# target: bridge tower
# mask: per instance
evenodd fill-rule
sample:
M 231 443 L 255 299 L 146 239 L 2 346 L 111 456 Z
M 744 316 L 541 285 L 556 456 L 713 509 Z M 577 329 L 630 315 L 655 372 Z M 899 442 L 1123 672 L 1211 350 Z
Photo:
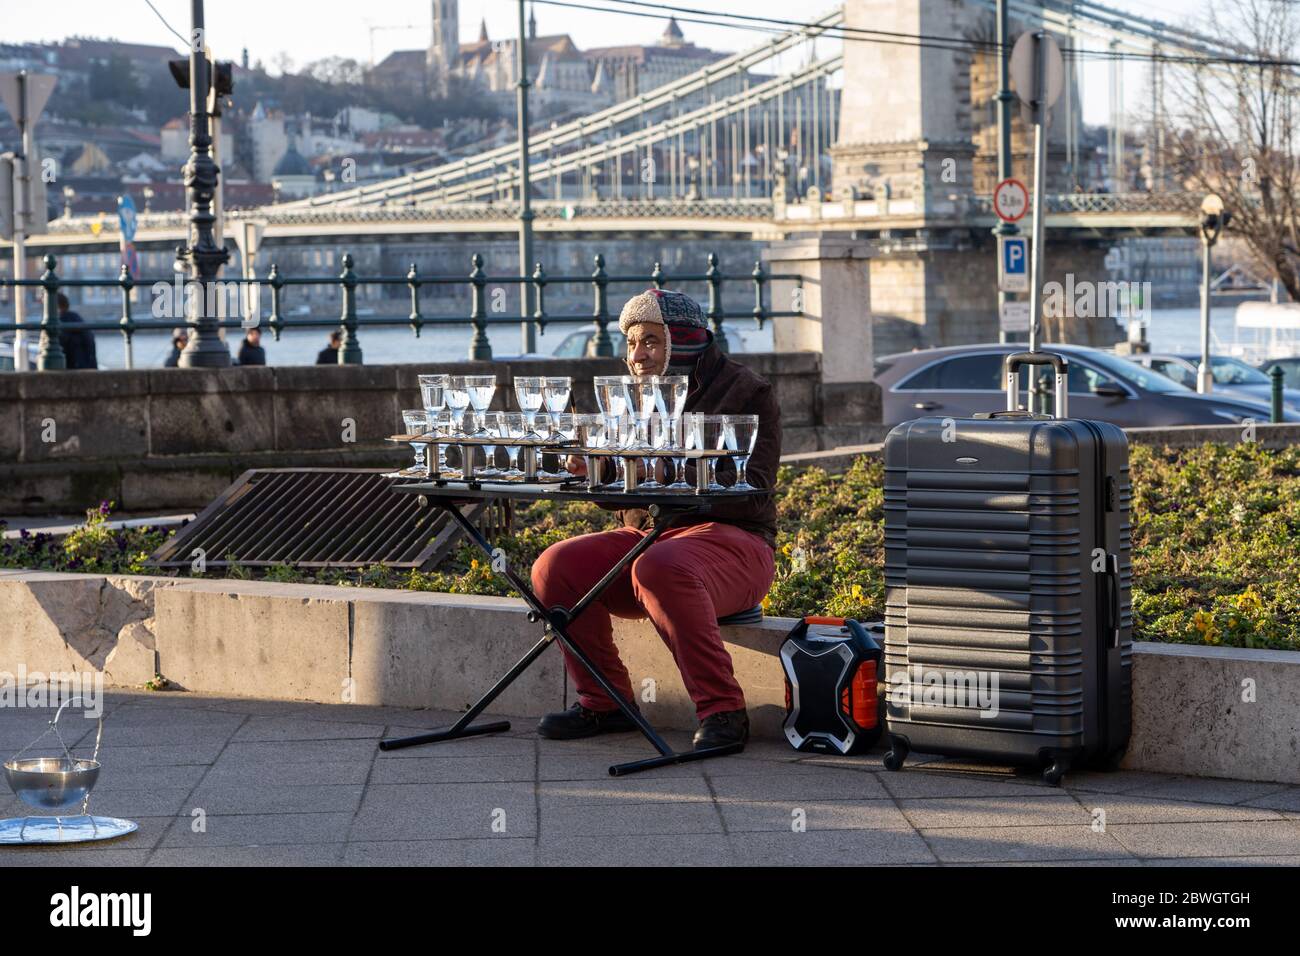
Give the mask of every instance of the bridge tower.
M 907 228 L 857 232 L 872 239 L 875 250 L 868 258 L 876 354 L 922 347 L 998 340 L 994 236 L 969 226 L 973 198 L 989 195 L 996 182 L 996 59 L 990 46 L 996 39 L 993 10 L 961 0 L 844 0 L 845 27 L 850 31 L 844 42 L 844 77 L 837 141 L 832 148 L 834 198 L 870 198 L 892 221 L 906 220 Z M 1079 129 L 1078 87 L 1073 69 L 1068 69 L 1068 91 L 1054 111 L 1049 134 L 1047 192 L 1072 192 L 1076 180 L 1068 161 L 1067 145 Z M 1103 250 L 1075 243 L 1053 248 L 1045 280 L 1069 265 L 1079 276 L 1100 273 Z M 1032 189 L 1032 130 L 1017 115 L 1013 122 L 1013 174 Z M 1011 22 L 1012 43 L 1022 31 L 1042 26 L 1022 19 Z M 1091 343 L 1096 330 L 1085 329 L 1073 341 Z M 876 32 L 852 36 L 853 29 Z

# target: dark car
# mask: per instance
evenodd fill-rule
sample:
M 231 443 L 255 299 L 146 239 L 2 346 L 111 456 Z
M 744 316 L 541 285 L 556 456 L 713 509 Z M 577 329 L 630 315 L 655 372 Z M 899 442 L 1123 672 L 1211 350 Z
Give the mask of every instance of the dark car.
M 1271 379 L 1262 371 L 1236 358 L 1220 355 L 1210 355 L 1210 367 L 1214 392 L 1268 405 L 1271 401 L 1272 386 Z M 1152 353 L 1130 356 L 1130 360 L 1152 369 L 1195 391 L 1200 355 Z M 1293 409 L 1300 410 L 1300 390 L 1284 387 L 1283 404 Z
M 1115 355 L 1085 346 L 1043 345 L 1042 350 L 1060 353 L 1069 360 L 1069 412 L 1072 417 L 1112 422 L 1123 427 L 1162 426 L 1189 424 L 1220 424 L 1269 419 L 1268 405 L 1217 394 L 1201 395 L 1157 373 Z M 975 413 L 1006 408 L 1002 361 L 1008 353 L 1025 350 L 1024 343 L 996 343 L 939 348 L 885 356 L 876 362 L 876 379 L 882 390 L 884 424 L 891 425 L 922 416 L 970 417 Z M 1021 407 L 1025 405 L 1031 367 L 1021 369 Z M 1300 413 L 1285 409 L 1286 421 L 1300 421 Z M 1050 367 L 1033 366 L 1039 376 L 1050 376 Z
M 1263 373 L 1268 374 L 1274 366 L 1282 368 L 1284 375 L 1284 384 L 1286 388 L 1300 390 L 1300 357 L 1290 357 L 1286 358 L 1265 360 L 1259 367 Z

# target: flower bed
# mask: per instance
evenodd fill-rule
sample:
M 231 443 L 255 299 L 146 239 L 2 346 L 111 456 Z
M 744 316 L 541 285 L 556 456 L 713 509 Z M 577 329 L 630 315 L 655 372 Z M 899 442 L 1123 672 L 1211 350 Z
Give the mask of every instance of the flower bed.
M 1254 443 L 1169 451 L 1136 444 L 1132 449 L 1133 508 L 1134 638 L 1140 640 L 1300 650 L 1300 449 L 1268 450 Z M 780 478 L 777 577 L 763 607 L 772 615 L 795 616 L 815 612 L 838 616 L 879 617 L 883 610 L 883 498 L 881 462 L 863 457 L 842 475 L 783 469 Z M 89 512 L 87 523 L 59 542 L 39 533 L 0 544 L 0 566 L 105 573 L 149 573 L 143 561 L 173 530 L 142 528 L 114 531 L 105 527 L 108 505 Z M 512 592 L 478 550 L 465 545 L 434 572 L 405 572 L 377 566 L 358 571 L 303 572 L 279 566 L 257 575 L 264 579 L 504 595 Z M 613 515 L 589 504 L 538 502 L 516 510 L 515 530 L 498 543 L 513 566 L 527 566 L 552 542 L 613 526 Z M 247 579 L 253 572 L 235 565 L 228 575 Z

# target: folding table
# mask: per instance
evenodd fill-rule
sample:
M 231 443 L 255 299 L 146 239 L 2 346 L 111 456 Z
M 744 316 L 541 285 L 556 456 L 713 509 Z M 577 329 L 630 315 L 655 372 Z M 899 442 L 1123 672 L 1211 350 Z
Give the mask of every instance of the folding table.
M 535 480 L 513 481 L 434 479 L 395 486 L 399 492 L 421 495 L 421 504 L 443 509 L 490 558 L 493 546 L 456 504 L 488 497 L 521 500 L 568 500 L 615 504 L 625 508 L 648 510 L 654 527 L 572 607 L 544 607 L 528 583 L 507 565 L 502 573 L 530 607 L 529 621 L 544 624 L 544 636 L 450 727 L 428 733 L 379 741 L 381 751 L 510 730 L 510 722 L 502 719 L 473 725 L 473 721 L 555 641 L 559 641 L 583 666 L 658 752 L 660 756 L 610 766 L 610 775 L 618 776 L 665 765 L 704 759 L 740 752 L 741 743 L 676 753 L 641 714 L 614 687 L 587 654 L 571 638 L 567 628 L 638 557 L 681 517 L 709 513 L 717 503 L 770 493 L 768 489 L 707 491 L 670 491 L 635 488 L 623 492 L 588 488 L 585 478 L 547 484 Z M 731 452 L 693 451 L 686 454 L 672 452 L 677 457 L 695 459 L 726 456 Z M 562 448 L 578 454 L 610 456 L 610 449 Z M 626 452 L 612 457 L 663 457 L 663 453 Z M 469 445 L 485 443 L 451 438 L 448 443 Z M 413 436 L 394 436 L 394 441 L 415 440 Z

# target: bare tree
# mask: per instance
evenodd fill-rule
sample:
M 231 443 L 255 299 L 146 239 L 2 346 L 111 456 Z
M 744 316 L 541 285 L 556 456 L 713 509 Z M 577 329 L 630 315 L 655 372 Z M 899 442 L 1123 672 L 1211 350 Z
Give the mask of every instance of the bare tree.
M 1170 126 L 1165 139 L 1176 185 L 1188 190 L 1220 193 L 1233 217 L 1228 231 L 1243 240 L 1264 269 L 1281 283 L 1293 300 L 1300 301 L 1300 215 L 1300 171 L 1295 148 L 1296 93 L 1300 83 L 1300 71 L 1295 64 L 1300 28 L 1300 12 L 1294 4 L 1277 0 L 1221 0 L 1208 16 L 1208 32 L 1239 48 L 1239 56 L 1222 58 L 1231 62 L 1201 61 L 1170 65 L 1165 112 Z

